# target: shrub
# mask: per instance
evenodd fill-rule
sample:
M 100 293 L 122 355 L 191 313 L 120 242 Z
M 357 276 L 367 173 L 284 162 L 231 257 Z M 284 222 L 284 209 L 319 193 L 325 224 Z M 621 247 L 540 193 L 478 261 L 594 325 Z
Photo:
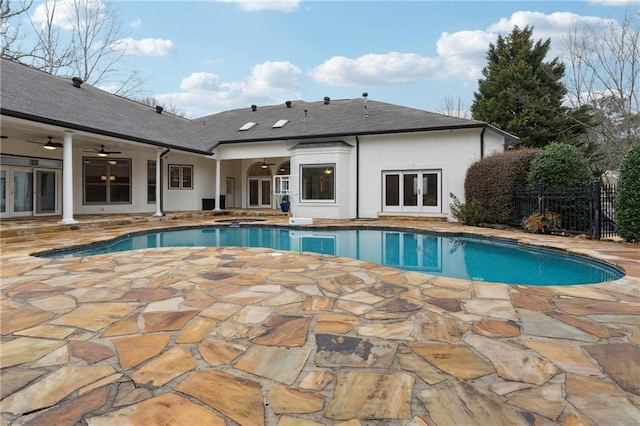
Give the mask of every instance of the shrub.
M 548 187 L 556 187 L 560 186 L 571 187 L 577 187 L 589 185 L 592 181 L 593 177 L 588 161 L 580 149 L 572 145 L 560 143 L 551 143 L 545 147 L 543 151 L 532 160 L 527 179 L 529 186 L 534 187 L 541 183 Z
M 486 213 L 482 205 L 477 200 L 472 200 L 467 203 L 460 203 L 459 199 L 454 194 L 450 193 L 450 196 L 454 202 L 450 205 L 453 217 L 457 219 L 460 222 L 467 225 L 477 226 L 481 223 L 485 222 Z
M 527 176 L 531 161 L 542 151 L 538 149 L 522 148 L 490 155 L 472 164 L 467 171 L 465 181 L 465 199 L 479 202 L 485 212 L 484 221 L 488 223 L 506 223 L 511 213 L 513 192 L 515 188 L 525 186 L 527 182 Z
M 618 183 L 616 199 L 616 231 L 619 236 L 630 242 L 640 242 L 640 142 L 636 142 L 627 153 L 622 162 L 620 169 L 620 179 Z
M 535 233 L 545 233 L 555 229 L 559 228 L 561 222 L 559 215 L 549 211 L 546 211 L 544 216 L 538 212 L 533 213 L 529 216 L 523 220 L 522 224 L 523 228 L 526 232 Z

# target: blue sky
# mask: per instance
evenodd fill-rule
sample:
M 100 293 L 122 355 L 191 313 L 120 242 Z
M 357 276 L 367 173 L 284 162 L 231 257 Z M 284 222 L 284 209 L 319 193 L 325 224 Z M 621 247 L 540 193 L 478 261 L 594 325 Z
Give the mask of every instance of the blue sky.
M 123 61 L 127 68 L 139 70 L 147 79 L 144 94 L 176 107 L 192 118 L 228 109 L 281 103 L 288 100 L 320 101 L 325 95 L 335 99 L 360 97 L 365 90 L 370 99 L 442 113 L 445 98 L 460 100 L 470 106 L 482 67 L 486 64 L 485 56 L 489 43 L 510 32 L 514 25 L 534 25 L 535 38 L 552 38 L 553 56 L 563 56 L 561 39 L 574 25 L 585 22 L 600 26 L 609 19 L 620 19 L 626 11 L 637 12 L 638 2 L 622 0 L 555 1 L 271 1 L 118 1 L 111 3 L 122 25 L 123 45 L 128 49 Z

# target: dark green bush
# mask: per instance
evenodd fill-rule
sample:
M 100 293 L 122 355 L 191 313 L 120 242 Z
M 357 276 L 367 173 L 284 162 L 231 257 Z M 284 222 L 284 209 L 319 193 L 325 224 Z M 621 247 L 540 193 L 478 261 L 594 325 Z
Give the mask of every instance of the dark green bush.
M 535 187 L 541 183 L 548 187 L 555 187 L 562 186 L 575 188 L 591 184 L 593 180 L 593 175 L 590 169 L 588 161 L 580 149 L 572 145 L 560 143 L 551 143 L 545 147 L 543 151 L 532 160 L 527 179 L 529 186 Z
M 618 183 L 616 199 L 616 231 L 619 236 L 630 242 L 640 242 L 640 142 L 636 142 L 627 153 L 622 162 L 620 169 L 620 179 Z
M 483 207 L 485 215 L 484 221 L 488 223 L 506 223 L 511 213 L 513 192 L 516 187 L 526 186 L 528 173 L 531 162 L 542 150 L 529 148 L 520 148 L 488 156 L 472 164 L 467 171 L 465 181 L 465 196 L 468 205 L 471 201 L 476 201 Z
M 450 206 L 453 217 L 457 219 L 460 222 L 467 225 L 477 226 L 482 223 L 486 222 L 486 213 L 483 207 L 476 199 L 466 203 L 460 203 L 459 199 L 451 192 L 450 196 L 454 202 Z

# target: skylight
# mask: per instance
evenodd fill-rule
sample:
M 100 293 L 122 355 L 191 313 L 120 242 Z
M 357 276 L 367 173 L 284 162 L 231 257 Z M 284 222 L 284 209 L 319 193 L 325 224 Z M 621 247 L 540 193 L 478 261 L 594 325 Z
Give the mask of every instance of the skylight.
M 289 121 L 290 120 L 282 119 L 278 121 L 271 127 L 274 128 L 281 128 L 285 126 Z
M 239 131 L 246 131 L 250 129 L 256 125 L 256 123 L 254 122 L 247 122 L 247 123 L 243 125 L 243 126 L 239 128 Z

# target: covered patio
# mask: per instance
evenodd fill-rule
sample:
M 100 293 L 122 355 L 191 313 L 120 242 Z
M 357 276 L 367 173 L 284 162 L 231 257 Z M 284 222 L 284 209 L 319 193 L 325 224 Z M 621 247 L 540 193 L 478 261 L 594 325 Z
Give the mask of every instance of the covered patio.
M 314 226 L 381 226 L 498 237 L 585 255 L 615 264 L 627 273 L 617 281 L 591 285 L 538 287 L 469 281 L 411 272 L 345 258 L 256 248 L 173 247 L 59 260 L 32 257 L 34 252 L 106 240 L 130 232 L 190 225 L 219 225 L 221 219 L 246 218 L 244 211 L 184 212 L 157 218 L 149 215 L 79 216 L 77 225 L 60 225 L 55 218 L 5 221 L 1 223 L 1 411 L 3 424 L 140 424 L 346 425 L 389 424 L 437 425 L 536 424 L 636 424 L 640 416 L 640 255 L 637 245 L 470 227 L 446 222 L 393 219 L 373 221 L 316 220 Z M 263 223 L 286 226 L 288 217 L 271 210 L 262 212 Z

